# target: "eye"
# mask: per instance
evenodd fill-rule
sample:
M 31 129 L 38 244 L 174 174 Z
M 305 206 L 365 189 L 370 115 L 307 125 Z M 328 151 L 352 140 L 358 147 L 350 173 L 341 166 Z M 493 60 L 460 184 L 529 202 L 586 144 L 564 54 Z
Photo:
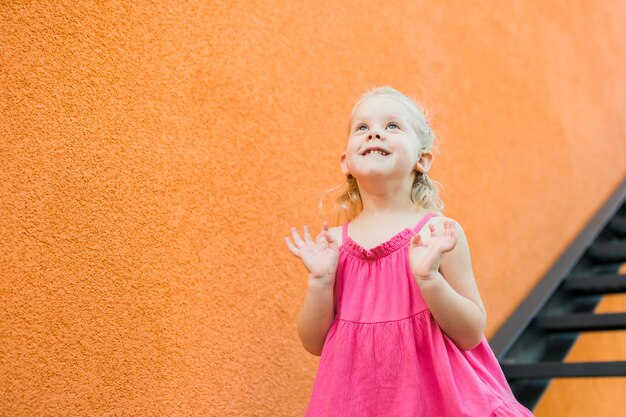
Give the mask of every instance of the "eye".
M 392 122 L 388 124 L 387 127 L 394 125 L 396 129 L 399 129 L 399 125 L 393 122 Z M 361 130 L 361 127 L 363 127 L 367 128 L 368 127 L 364 124 L 362 124 L 358 126 L 356 130 Z

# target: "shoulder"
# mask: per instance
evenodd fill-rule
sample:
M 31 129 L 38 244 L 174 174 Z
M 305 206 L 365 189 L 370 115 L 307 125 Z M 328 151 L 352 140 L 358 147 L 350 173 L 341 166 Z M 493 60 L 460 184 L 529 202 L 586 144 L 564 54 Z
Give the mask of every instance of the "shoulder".
M 446 216 L 440 212 L 437 212 L 438 215 L 430 218 L 422 227 L 420 231 L 424 240 L 428 240 L 431 236 L 431 232 L 429 228 L 429 224 L 433 226 L 437 234 L 443 234 L 445 231 L 445 227 L 446 223 L 453 224 L 455 232 L 459 245 L 459 250 L 455 252 L 462 252 L 466 250 L 467 246 L 467 238 L 464 230 L 460 222 L 453 218 Z
M 414 223 L 423 221 L 424 218 L 430 216 L 424 224 L 420 227 L 420 232 L 426 231 L 430 230 L 429 229 L 428 225 L 434 225 L 438 230 L 441 225 L 442 228 L 443 221 L 446 217 L 439 211 L 427 211 L 417 215 L 413 221 L 413 225 Z
M 433 212 L 437 214 L 437 215 L 430 218 L 425 224 L 432 224 L 437 231 L 443 231 L 446 223 L 449 222 L 455 225 L 456 231 L 458 233 L 464 233 L 463 227 L 461 225 L 459 221 L 453 218 L 445 216 L 442 212 Z
M 470 261 L 469 247 L 466 234 L 462 226 L 459 221 L 453 218 L 441 215 L 430 218 L 427 224 L 433 224 L 436 235 L 441 235 L 445 233 L 446 229 L 446 224 L 453 226 L 456 239 L 456 245 L 452 250 L 443 254 L 442 259 L 442 267 L 446 268 L 449 264 L 457 263 L 464 264 L 467 268 Z M 429 238 L 432 232 L 426 227 L 425 228 Z

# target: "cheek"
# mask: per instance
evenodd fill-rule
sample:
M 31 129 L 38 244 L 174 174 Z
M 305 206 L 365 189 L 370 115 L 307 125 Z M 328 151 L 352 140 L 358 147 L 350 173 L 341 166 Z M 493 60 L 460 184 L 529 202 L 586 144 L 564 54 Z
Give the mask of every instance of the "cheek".
M 396 156 L 398 165 L 406 168 L 410 168 L 413 169 L 416 161 L 416 159 L 411 157 L 411 155 L 407 152 L 405 153 L 397 154 Z
M 353 167 L 355 163 L 358 164 L 357 158 L 360 156 L 355 152 L 354 151 L 350 151 L 347 156 L 346 160 L 346 164 L 351 168 Z
M 358 143 L 349 143 L 347 146 L 347 154 L 351 157 L 355 157 L 360 156 L 359 153 L 360 147 Z

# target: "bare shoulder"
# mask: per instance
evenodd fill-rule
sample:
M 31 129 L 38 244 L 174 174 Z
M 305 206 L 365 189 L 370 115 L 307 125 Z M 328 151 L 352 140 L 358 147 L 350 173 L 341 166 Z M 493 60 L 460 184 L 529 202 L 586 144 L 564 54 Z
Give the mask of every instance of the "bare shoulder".
M 337 226 L 335 227 L 330 227 L 328 230 L 332 237 L 337 241 L 339 247 L 342 243 L 342 226 Z
M 436 215 L 428 219 L 424 226 L 431 224 L 435 226 L 439 231 L 438 227 L 443 227 L 445 220 L 451 220 L 451 219 L 445 216 L 442 212 L 438 211 L 431 211 L 433 212 L 428 212 L 427 215 L 434 214 Z M 427 227 L 423 227 L 422 230 L 424 229 L 428 229 Z
M 450 269 L 451 264 L 461 265 L 466 269 L 471 270 L 471 261 L 467 237 L 461 224 L 455 219 L 441 214 L 430 219 L 426 224 L 431 224 L 434 226 L 436 234 L 440 235 L 445 232 L 445 224 L 450 221 L 454 226 L 457 242 L 455 246 L 450 252 L 446 252 L 443 256 L 441 265 L 442 269 Z M 431 238 L 431 232 L 428 227 L 423 227 L 420 232 L 425 234 L 423 236 L 426 240 Z
M 434 227 L 437 233 L 442 233 L 445 229 L 445 222 L 451 222 L 455 225 L 455 229 L 457 236 L 461 236 L 465 241 L 465 234 L 463 228 L 458 220 L 446 216 L 440 212 L 436 212 L 438 215 L 430 218 L 422 228 L 421 231 L 425 236 L 430 236 L 430 231 L 428 225 L 432 224 Z
M 439 226 L 443 228 L 443 226 L 446 221 L 450 221 L 460 226 L 460 224 L 456 219 L 449 217 L 442 213 L 437 211 L 438 212 L 432 212 L 437 214 L 438 215 L 432 217 L 428 220 L 426 224 L 432 224 L 436 227 L 440 227 Z

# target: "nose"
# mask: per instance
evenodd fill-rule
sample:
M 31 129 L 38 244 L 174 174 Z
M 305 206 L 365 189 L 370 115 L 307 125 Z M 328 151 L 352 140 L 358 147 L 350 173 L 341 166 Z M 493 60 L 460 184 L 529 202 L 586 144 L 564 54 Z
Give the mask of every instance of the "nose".
M 375 138 L 380 139 L 382 138 L 380 133 L 376 132 L 373 132 L 369 134 L 367 138 L 370 139 L 371 139 Z

